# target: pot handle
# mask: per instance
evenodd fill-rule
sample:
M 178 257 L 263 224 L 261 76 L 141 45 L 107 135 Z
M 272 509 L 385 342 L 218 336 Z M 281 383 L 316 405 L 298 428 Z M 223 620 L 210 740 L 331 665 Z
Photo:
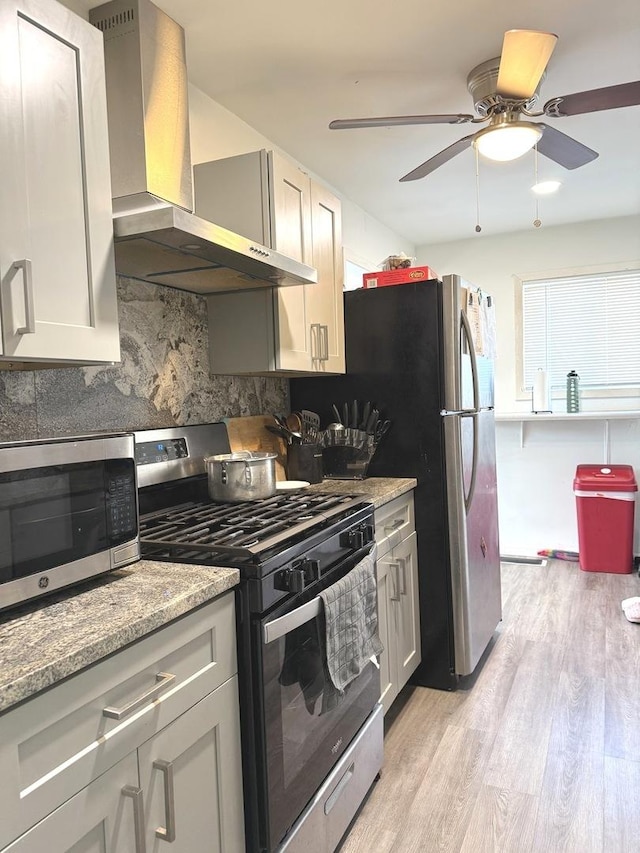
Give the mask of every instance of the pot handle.
M 247 462 L 245 462 L 245 481 L 247 485 L 251 485 L 252 483 L 252 475 L 251 468 Z
M 222 462 L 221 465 L 221 481 L 223 485 L 226 485 L 228 480 L 227 475 L 227 469 L 226 462 Z

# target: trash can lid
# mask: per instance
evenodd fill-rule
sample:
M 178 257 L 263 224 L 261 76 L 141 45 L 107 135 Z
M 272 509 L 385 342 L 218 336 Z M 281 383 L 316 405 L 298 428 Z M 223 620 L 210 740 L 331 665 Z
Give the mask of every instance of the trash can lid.
M 635 479 L 633 466 L 627 465 L 594 465 L 586 464 L 577 466 L 573 485 L 576 490 L 611 492 L 628 492 L 637 491 L 637 484 Z

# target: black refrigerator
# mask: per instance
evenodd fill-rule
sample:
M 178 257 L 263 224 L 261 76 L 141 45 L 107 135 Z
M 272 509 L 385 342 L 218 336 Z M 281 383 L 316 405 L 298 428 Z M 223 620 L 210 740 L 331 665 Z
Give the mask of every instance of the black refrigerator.
M 295 379 L 290 384 L 292 410 L 310 409 L 320 413 L 322 426 L 335 420 L 332 403 L 342 412 L 342 403 L 371 401 L 392 424 L 369 465 L 367 476 L 413 477 L 418 480 L 414 495 L 417 538 L 422 661 L 411 680 L 415 684 L 442 689 L 456 689 L 461 677 L 472 675 L 485 652 L 501 618 L 501 597 L 493 400 L 494 311 L 492 297 L 455 275 L 436 280 L 345 292 L 346 375 Z

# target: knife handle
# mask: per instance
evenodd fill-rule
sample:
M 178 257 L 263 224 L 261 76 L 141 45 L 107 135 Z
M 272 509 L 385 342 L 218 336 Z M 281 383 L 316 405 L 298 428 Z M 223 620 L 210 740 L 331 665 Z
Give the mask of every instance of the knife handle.
M 342 407 L 343 415 L 342 422 L 345 427 L 349 427 L 349 410 L 348 403 L 344 402 Z
M 370 415 L 371 405 L 371 401 L 365 402 L 362 417 L 360 424 L 360 430 L 366 430 L 367 423 Z
M 379 411 L 374 408 L 369 417 L 366 427 L 366 432 L 370 434 L 374 433 L 378 421 L 379 415 Z
M 342 423 L 342 418 L 340 414 L 336 405 L 332 403 L 331 407 L 333 412 L 335 416 L 335 419 L 337 423 Z M 346 423 L 342 425 L 346 426 Z

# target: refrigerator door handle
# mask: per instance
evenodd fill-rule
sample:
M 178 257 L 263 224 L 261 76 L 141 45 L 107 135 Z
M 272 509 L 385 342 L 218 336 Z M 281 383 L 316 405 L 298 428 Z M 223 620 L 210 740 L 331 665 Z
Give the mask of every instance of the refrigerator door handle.
M 475 492 L 478 464 L 478 429 L 476 420 L 479 413 L 478 411 L 454 411 L 442 410 L 440 413 L 443 418 L 469 418 L 473 419 L 472 462 L 471 474 L 468 492 L 464 493 L 464 486 L 462 487 L 464 500 L 465 510 L 468 514 Z M 457 447 L 455 457 L 461 467 L 462 464 L 462 451 L 460 430 L 457 426 L 455 429 L 455 439 Z M 464 484 L 464 478 L 462 470 L 460 470 L 460 481 Z
M 472 468 L 468 494 L 465 497 L 465 510 L 468 514 L 475 493 L 478 464 L 478 424 L 476 419 L 474 417 L 473 426 L 472 457 Z
M 470 357 L 472 377 L 473 393 L 473 409 L 468 411 L 477 411 L 479 404 L 479 392 L 478 369 L 477 361 L 473 339 L 471 328 L 466 314 L 463 309 L 460 314 L 461 324 L 461 329 L 462 333 L 466 339 Z

